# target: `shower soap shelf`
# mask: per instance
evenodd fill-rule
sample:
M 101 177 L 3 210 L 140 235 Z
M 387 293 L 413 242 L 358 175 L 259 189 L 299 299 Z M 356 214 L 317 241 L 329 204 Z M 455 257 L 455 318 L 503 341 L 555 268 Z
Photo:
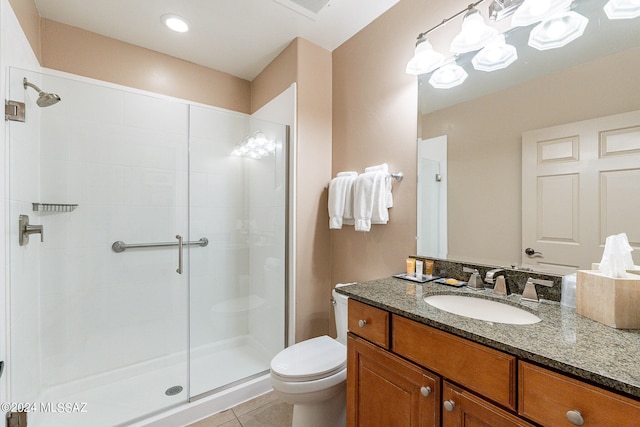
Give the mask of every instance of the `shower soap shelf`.
M 38 212 L 72 212 L 77 208 L 78 204 L 63 204 L 41 203 L 32 203 L 33 211 Z

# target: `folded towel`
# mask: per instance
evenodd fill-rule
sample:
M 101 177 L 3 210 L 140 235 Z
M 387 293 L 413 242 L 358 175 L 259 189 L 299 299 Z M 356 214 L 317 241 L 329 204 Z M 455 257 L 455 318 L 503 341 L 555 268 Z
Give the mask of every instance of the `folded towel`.
M 354 209 L 355 231 L 370 231 L 371 224 L 386 224 L 389 220 L 387 206 L 388 202 L 387 197 L 387 188 L 388 172 L 380 170 L 376 171 L 366 172 L 358 176 L 355 181 L 354 188 Z
M 384 172 L 389 174 L 386 184 L 385 194 L 386 202 L 385 204 L 387 208 L 393 207 L 392 185 L 392 181 L 389 173 L 389 169 L 388 164 L 384 163 L 382 164 L 365 168 L 365 173 L 372 172 Z
M 388 173 L 389 171 L 388 165 L 386 163 L 382 163 L 384 164 L 373 166 L 372 166 L 365 168 L 365 173 L 372 172 L 377 172 L 379 171 Z
M 328 205 L 329 219 L 329 229 L 341 229 L 343 224 L 354 224 L 353 215 L 353 185 L 357 176 L 357 172 L 341 172 L 337 174 L 336 178 L 332 179 L 329 185 Z

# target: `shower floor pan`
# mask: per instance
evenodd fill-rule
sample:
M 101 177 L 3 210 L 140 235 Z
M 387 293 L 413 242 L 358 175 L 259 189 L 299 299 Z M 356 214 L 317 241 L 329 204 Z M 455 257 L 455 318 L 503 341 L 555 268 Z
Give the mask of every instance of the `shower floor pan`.
M 84 412 L 33 412 L 28 415 L 29 427 L 102 427 L 125 426 L 146 416 L 156 414 L 159 408 L 167 409 L 178 407 L 188 401 L 186 384 L 176 384 L 176 378 L 185 378 L 186 369 L 186 355 L 165 357 L 163 361 L 155 361 L 135 366 L 135 371 L 125 376 L 122 372 L 107 374 L 71 385 L 57 386 L 44 391 L 37 402 L 49 403 L 85 403 Z M 193 395 L 216 389 L 268 369 L 269 361 L 261 360 L 256 356 L 262 352 L 245 343 L 240 343 L 235 347 L 226 347 L 221 351 L 205 353 L 201 352 L 194 358 L 192 366 L 193 372 L 205 374 L 193 379 L 191 386 Z M 174 395 L 168 395 L 164 392 L 177 385 L 182 386 L 184 390 Z

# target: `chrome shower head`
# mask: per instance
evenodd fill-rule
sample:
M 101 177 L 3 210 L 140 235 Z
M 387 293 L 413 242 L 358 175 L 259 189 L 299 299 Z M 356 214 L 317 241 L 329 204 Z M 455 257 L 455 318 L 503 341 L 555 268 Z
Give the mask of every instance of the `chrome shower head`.
M 23 80 L 23 88 L 31 87 L 38 92 L 39 96 L 36 102 L 38 106 L 43 107 L 47 107 L 55 104 L 61 100 L 60 96 L 56 94 L 51 93 L 47 93 L 42 90 L 32 83 L 28 82 L 26 76 Z

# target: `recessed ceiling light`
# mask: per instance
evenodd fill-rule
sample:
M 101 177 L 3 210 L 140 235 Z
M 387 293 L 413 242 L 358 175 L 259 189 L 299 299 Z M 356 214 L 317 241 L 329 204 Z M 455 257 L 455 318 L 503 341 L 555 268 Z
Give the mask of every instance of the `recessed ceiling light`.
M 183 33 L 189 31 L 189 25 L 187 21 L 183 18 L 179 16 L 172 14 L 165 14 L 161 16 L 161 22 L 169 28 L 174 31 Z

